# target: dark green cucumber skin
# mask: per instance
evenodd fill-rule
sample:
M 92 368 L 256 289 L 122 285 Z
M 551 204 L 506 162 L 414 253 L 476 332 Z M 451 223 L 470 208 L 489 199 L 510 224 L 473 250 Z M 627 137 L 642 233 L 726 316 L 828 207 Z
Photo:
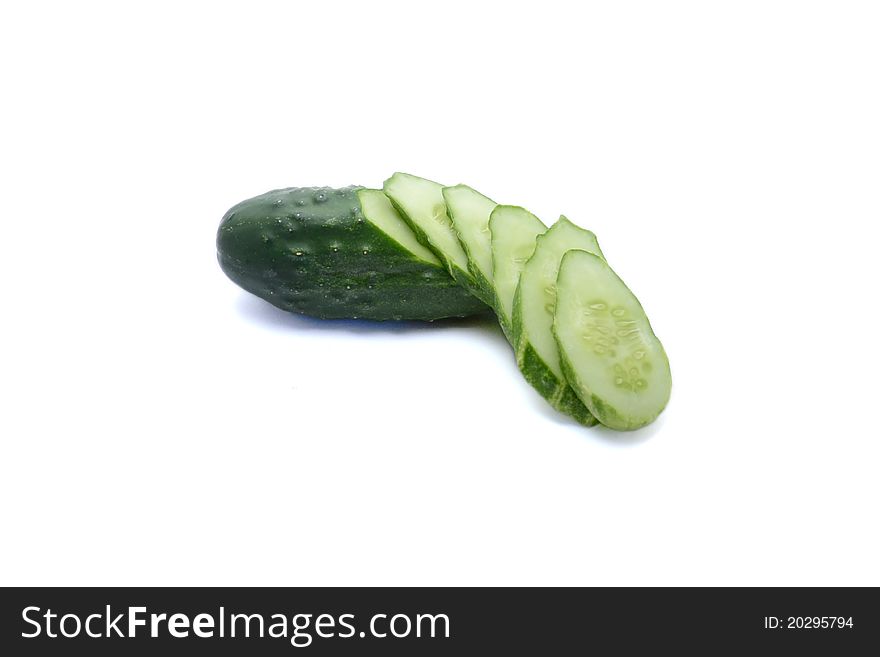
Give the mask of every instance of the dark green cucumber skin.
M 534 388 L 550 403 L 553 408 L 570 417 L 583 426 L 594 426 L 599 422 L 577 395 L 576 391 L 564 382 L 557 380 L 531 345 L 526 344 L 522 349 L 518 364 L 521 371 L 529 384 Z
M 225 274 L 240 287 L 284 310 L 326 319 L 360 318 L 376 320 L 432 320 L 450 317 L 463 317 L 486 311 L 487 307 L 455 282 L 442 266 L 425 262 L 403 248 L 364 218 L 355 186 L 343 188 L 307 187 L 275 190 L 237 204 L 224 215 L 217 233 L 217 252 L 220 265 Z

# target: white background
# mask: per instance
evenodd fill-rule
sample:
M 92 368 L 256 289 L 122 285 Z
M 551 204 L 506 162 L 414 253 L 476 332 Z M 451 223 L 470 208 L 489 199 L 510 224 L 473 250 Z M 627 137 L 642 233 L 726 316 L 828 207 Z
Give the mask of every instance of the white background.
M 875 2 L 444 3 L 20 3 L 0 10 L 2 255 L 0 574 L 2 584 L 231 585 L 659 585 L 879 585 L 878 272 L 880 200 L 880 22 Z M 524 205 L 549 222 L 561 212 L 598 234 L 609 261 L 639 296 L 670 356 L 675 389 L 668 409 L 652 427 L 629 435 L 580 427 L 553 412 L 519 376 L 509 346 L 490 320 L 427 326 L 315 321 L 285 314 L 236 288 L 217 267 L 213 237 L 227 207 L 270 189 L 294 185 L 378 185 L 396 169 L 451 183 L 466 182 L 499 201 Z

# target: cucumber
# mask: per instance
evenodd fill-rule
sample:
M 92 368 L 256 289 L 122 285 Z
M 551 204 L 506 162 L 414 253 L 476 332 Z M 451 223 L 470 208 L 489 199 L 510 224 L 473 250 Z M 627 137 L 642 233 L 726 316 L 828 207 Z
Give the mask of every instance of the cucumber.
M 431 251 L 421 245 L 382 191 L 353 187 L 337 189 L 325 187 L 306 187 L 276 190 L 237 204 L 224 215 L 217 233 L 217 252 L 220 266 L 229 278 L 246 290 L 285 310 L 323 318 L 363 318 L 379 320 L 415 319 L 426 320 L 475 314 L 487 310 L 486 306 L 459 286 Z
M 557 409 L 585 425 L 595 425 L 596 419 L 568 384 L 561 368 L 557 346 L 552 331 L 553 319 L 557 297 L 556 281 L 560 262 L 565 252 L 576 247 L 602 256 L 595 235 L 590 231 L 577 227 L 562 215 L 553 226 L 537 238 L 534 252 L 524 265 L 514 299 L 512 336 L 518 366 L 528 382 Z
M 452 277 L 473 294 L 480 294 L 475 279 L 469 270 L 467 256 L 457 237 L 447 212 L 442 192 L 443 185 L 420 177 L 398 172 L 384 182 L 383 190 L 422 244 L 432 250 L 441 260 Z
M 521 207 L 504 205 L 497 205 L 491 214 L 489 224 L 491 239 L 491 253 L 495 302 L 494 308 L 503 332 L 512 344 L 512 316 L 515 293 L 523 267 L 534 251 L 536 237 L 546 231 L 546 226 L 534 215 Z
M 652 422 L 665 408 L 671 393 L 671 375 L 668 360 L 662 345 L 655 335 L 639 301 L 603 259 L 585 251 L 571 250 L 564 255 L 557 279 L 557 299 L 553 330 L 558 347 L 563 372 L 580 399 L 602 424 L 617 430 L 633 430 Z
M 468 262 L 468 270 L 475 282 L 475 295 L 493 308 L 496 304 L 493 282 L 493 273 L 490 230 L 489 226 L 490 216 L 497 204 L 493 201 L 467 185 L 460 184 L 456 186 L 444 187 L 442 191 L 448 214 L 452 222 L 453 227 L 466 254 Z

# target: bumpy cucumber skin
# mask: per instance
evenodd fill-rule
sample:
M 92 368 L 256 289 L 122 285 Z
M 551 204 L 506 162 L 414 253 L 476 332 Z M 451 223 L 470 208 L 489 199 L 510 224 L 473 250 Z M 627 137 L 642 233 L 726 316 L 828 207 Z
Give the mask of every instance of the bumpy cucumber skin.
M 459 286 L 441 266 L 425 262 L 401 246 L 364 218 L 356 188 L 303 187 L 275 190 L 237 204 L 224 215 L 217 233 L 217 252 L 220 266 L 230 279 L 244 289 L 284 310 L 327 319 L 356 318 L 379 320 L 432 320 L 449 317 L 463 317 L 486 311 L 486 306 Z
M 511 340 L 515 350 L 517 365 L 527 382 L 548 401 L 553 408 L 571 417 L 580 424 L 586 426 L 595 426 L 598 422 L 596 418 L 584 404 L 566 380 L 559 380 L 550 368 L 522 334 L 521 328 L 522 324 L 522 296 L 518 287 L 514 302 L 511 332 Z

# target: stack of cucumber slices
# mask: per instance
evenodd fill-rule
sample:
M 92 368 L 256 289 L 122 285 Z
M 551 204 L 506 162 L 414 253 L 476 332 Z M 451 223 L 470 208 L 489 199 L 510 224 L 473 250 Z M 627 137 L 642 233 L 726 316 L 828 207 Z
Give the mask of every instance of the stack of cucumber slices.
M 553 407 L 588 427 L 600 423 L 615 430 L 635 430 L 653 421 L 666 406 L 672 385 L 668 359 L 637 298 L 608 265 L 594 234 L 561 217 L 550 227 L 522 207 L 498 204 L 467 185 L 447 186 L 409 174 L 395 173 L 380 190 L 363 188 L 292 188 L 273 191 L 233 206 L 222 219 L 217 238 L 218 257 L 223 270 L 236 284 L 285 310 L 326 318 L 407 319 L 427 320 L 470 315 L 492 308 L 514 350 L 521 374 Z

